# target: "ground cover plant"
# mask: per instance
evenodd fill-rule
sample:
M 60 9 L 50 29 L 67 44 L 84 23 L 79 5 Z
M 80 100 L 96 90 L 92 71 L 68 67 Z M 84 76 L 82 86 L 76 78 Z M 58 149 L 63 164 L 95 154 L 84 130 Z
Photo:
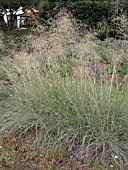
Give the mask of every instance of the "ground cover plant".
M 1 108 L 0 117 L 0 132 L 1 136 L 0 145 L 0 169 L 29 169 L 56 170 L 60 169 L 65 170 L 80 170 L 119 169 L 124 170 L 128 168 L 128 114 L 128 59 L 128 46 L 127 41 L 119 41 L 112 39 L 107 39 L 103 42 L 96 39 L 95 33 L 87 33 L 81 37 L 78 30 L 78 26 L 74 19 L 64 11 L 58 14 L 58 19 L 52 22 L 48 32 L 44 26 L 36 27 L 36 34 L 30 32 L 26 35 L 26 39 L 18 43 L 16 35 L 8 35 L 11 41 L 4 49 L 5 41 L 2 45 L 2 49 L 10 53 L 5 53 L 6 57 L 2 57 L 0 75 L 0 104 Z M 13 48 L 9 52 L 7 47 L 10 47 L 11 43 Z M 19 44 L 23 41 L 23 45 Z

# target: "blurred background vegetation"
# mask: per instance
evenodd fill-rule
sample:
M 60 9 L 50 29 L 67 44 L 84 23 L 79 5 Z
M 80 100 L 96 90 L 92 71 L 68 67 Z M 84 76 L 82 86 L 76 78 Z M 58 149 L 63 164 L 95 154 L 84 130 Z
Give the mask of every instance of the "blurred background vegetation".
M 93 30 L 99 30 L 99 32 L 98 36 L 100 39 L 104 39 L 107 37 L 121 38 L 126 39 L 127 35 L 128 25 L 127 19 L 128 15 L 128 1 L 114 0 L 97 0 L 67 0 L 55 0 L 57 1 L 51 0 L 4 0 L 0 0 L 0 4 L 2 4 L 5 8 L 9 7 L 15 9 L 21 4 L 23 6 L 27 8 L 28 7 L 34 7 L 40 10 L 41 23 L 44 24 L 50 18 L 56 19 L 55 18 L 59 11 L 61 11 L 63 7 L 64 8 L 69 12 L 73 13 L 73 17 L 77 19 L 77 22 L 81 23 L 82 22 L 83 24 L 82 29 L 80 29 L 81 32 L 88 29 L 88 30 L 92 29 Z

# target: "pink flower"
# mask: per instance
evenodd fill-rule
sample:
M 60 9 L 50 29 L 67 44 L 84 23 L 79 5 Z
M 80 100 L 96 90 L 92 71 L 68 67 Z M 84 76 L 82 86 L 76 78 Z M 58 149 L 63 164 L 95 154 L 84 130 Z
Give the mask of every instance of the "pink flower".
M 56 163 L 57 161 L 54 159 L 52 159 L 52 163 Z
M 2 146 L 0 146 L 0 149 L 2 149 Z

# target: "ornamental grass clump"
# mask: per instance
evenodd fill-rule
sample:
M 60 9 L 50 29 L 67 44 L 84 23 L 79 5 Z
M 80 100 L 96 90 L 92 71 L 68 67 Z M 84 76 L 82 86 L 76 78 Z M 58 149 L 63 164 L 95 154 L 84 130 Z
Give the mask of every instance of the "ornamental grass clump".
M 127 151 L 127 133 L 128 125 L 127 121 L 128 117 L 128 107 L 127 103 L 128 99 L 128 93 L 124 90 L 107 82 L 103 83 L 104 82 L 97 83 L 95 77 L 92 78 L 88 76 L 75 77 L 75 74 L 62 76 L 57 66 L 58 60 L 51 65 L 48 58 L 45 59 L 32 56 L 32 61 L 31 65 L 27 65 L 25 66 L 17 60 L 8 60 L 5 65 L 4 69 L 11 83 L 12 94 L 6 112 L 0 115 L 2 122 L 0 122 L 1 132 L 8 131 L 12 131 L 22 137 L 32 139 L 33 143 L 45 145 L 45 149 L 57 144 L 64 145 L 68 143 L 68 147 L 79 155 L 85 154 L 84 159 L 87 162 L 98 156 L 103 158 L 108 157 L 108 159 L 113 159 L 113 155 L 118 155 L 121 160 L 126 161 Z M 56 68 L 54 65 L 56 62 Z M 81 69 L 81 75 L 82 73 L 82 67 Z
M 66 148 L 69 159 L 84 164 L 92 164 L 96 161 L 102 162 L 103 167 L 110 169 L 110 163 L 116 167 L 122 169 L 127 165 L 128 149 L 128 141 L 127 137 L 128 133 L 128 95 L 127 91 L 128 89 L 127 72 L 121 71 L 119 75 L 119 69 L 127 58 L 127 49 L 124 47 L 117 48 L 114 42 L 107 41 L 103 42 L 95 41 L 87 36 L 81 38 L 72 24 L 68 23 L 66 28 L 66 23 L 70 21 L 67 18 L 62 20 L 65 25 L 64 29 L 56 24 L 51 26 L 56 30 L 44 33 L 39 36 L 35 37 L 31 35 L 33 52 L 21 51 L 13 54 L 12 58 L 7 58 L 2 61 L 2 69 L 8 83 L 9 91 L 8 100 L 4 109 L 0 114 L 0 131 L 3 135 L 5 131 L 13 133 L 17 139 L 29 140 L 33 144 L 40 145 L 47 150 L 56 146 L 60 146 Z M 119 76 L 125 76 L 125 82 L 123 81 L 118 84 L 117 80 L 113 85 L 113 80 Z M 67 36 L 68 35 L 70 37 L 70 42 Z M 125 69 L 127 69 L 127 65 L 125 65 Z M 118 159 L 114 157 L 118 155 Z M 50 161 L 55 158 L 53 156 Z M 59 34 L 63 35 L 61 38 Z M 59 19 L 59 25 L 61 22 Z M 68 31 L 68 34 L 64 31 Z M 60 29 L 58 33 L 58 28 Z

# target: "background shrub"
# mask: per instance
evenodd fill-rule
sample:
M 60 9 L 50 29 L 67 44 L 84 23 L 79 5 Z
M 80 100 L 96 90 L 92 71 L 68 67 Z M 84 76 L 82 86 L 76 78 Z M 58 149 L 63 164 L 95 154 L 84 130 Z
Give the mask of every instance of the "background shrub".
M 85 27 L 85 29 L 91 29 L 96 30 L 94 29 L 99 29 L 99 23 L 106 23 L 105 29 L 102 28 L 102 33 L 99 34 L 99 36 L 104 37 L 108 36 L 112 37 L 116 37 L 119 38 L 123 37 L 126 33 L 128 29 L 128 24 L 127 26 L 128 21 L 126 19 L 128 15 L 128 10 L 127 5 L 128 7 L 128 2 L 126 1 L 122 1 L 118 3 L 116 1 L 115 3 L 110 1 L 82 1 L 70 2 L 72 1 L 65 2 L 61 1 L 63 2 L 49 2 L 44 5 L 44 9 L 41 15 L 44 24 L 48 18 L 55 18 L 57 13 L 64 7 L 73 14 L 73 15 L 77 20 L 78 22 L 82 21 L 84 23 Z M 125 29 L 122 25 L 123 20 L 125 20 Z M 81 30 L 80 28 L 80 31 L 83 31 L 83 26 Z M 125 16 L 124 18 L 121 16 Z M 105 30 L 107 29 L 108 31 Z M 118 21 L 117 19 L 118 17 Z

